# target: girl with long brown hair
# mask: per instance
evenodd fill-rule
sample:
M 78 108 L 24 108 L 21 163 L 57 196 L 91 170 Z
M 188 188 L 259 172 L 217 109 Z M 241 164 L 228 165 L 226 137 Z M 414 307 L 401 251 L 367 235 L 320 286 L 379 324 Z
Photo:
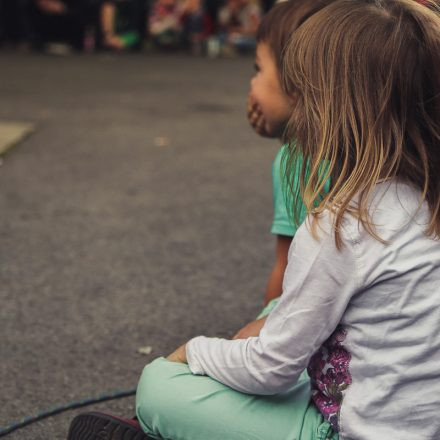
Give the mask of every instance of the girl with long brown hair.
M 440 431 L 440 147 L 440 9 L 436 2 L 426 1 L 424 6 L 412 0 L 336 0 L 306 20 L 293 34 L 284 54 L 283 75 L 284 88 L 294 102 L 287 135 L 296 138 L 295 150 L 287 151 L 287 174 L 292 176 L 295 170 L 288 167 L 298 150 L 304 157 L 300 191 L 310 215 L 298 230 L 291 245 L 280 301 L 268 317 L 259 335 L 245 339 L 229 340 L 198 336 L 165 358 L 159 358 L 145 368 L 138 387 L 136 406 L 140 426 L 153 438 L 197 440 L 325 440 L 440 439 Z M 323 184 L 330 177 L 332 185 L 327 195 L 323 191 Z M 311 382 L 299 380 L 306 367 Z

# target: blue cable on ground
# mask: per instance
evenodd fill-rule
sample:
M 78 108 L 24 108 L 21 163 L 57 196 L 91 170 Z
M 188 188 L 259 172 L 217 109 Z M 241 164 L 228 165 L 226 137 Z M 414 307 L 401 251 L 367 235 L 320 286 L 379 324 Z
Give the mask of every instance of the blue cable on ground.
M 70 410 L 93 404 L 115 399 L 131 396 L 136 394 L 136 388 L 132 389 L 126 390 L 120 390 L 104 394 L 98 397 L 91 397 L 61 405 L 41 412 L 33 416 L 27 417 L 12 423 L 10 425 L 3 428 L 0 427 L 0 437 L 6 436 L 14 431 L 41 420 L 68 410 Z

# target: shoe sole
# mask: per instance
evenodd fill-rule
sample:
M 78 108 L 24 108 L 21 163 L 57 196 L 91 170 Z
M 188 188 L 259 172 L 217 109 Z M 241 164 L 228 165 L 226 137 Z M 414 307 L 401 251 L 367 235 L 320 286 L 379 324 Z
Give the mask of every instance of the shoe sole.
M 76 416 L 71 423 L 68 434 L 67 440 L 153 440 L 144 433 L 127 423 L 115 418 L 101 414 L 88 413 Z

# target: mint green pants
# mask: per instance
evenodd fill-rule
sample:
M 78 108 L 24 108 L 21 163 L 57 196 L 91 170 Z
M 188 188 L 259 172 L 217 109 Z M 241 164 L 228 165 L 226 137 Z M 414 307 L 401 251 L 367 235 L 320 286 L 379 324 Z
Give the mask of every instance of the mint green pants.
M 138 386 L 136 398 L 136 414 L 143 429 L 150 437 L 171 440 L 338 440 L 338 436 L 310 401 L 310 385 L 308 376 L 305 371 L 297 383 L 283 393 L 271 396 L 258 396 L 246 394 L 236 391 L 206 376 L 193 375 L 186 364 L 175 363 L 159 357 L 144 368 Z M 274 307 L 272 303 L 260 316 Z

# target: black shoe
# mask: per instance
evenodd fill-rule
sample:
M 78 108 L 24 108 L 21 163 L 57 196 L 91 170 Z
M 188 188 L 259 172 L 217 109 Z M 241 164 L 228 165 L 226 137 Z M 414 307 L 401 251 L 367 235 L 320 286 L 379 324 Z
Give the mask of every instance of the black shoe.
M 142 430 L 137 420 L 120 418 L 107 414 L 96 412 L 83 413 L 75 417 L 71 423 L 69 429 L 67 440 L 154 440 L 147 436 Z

